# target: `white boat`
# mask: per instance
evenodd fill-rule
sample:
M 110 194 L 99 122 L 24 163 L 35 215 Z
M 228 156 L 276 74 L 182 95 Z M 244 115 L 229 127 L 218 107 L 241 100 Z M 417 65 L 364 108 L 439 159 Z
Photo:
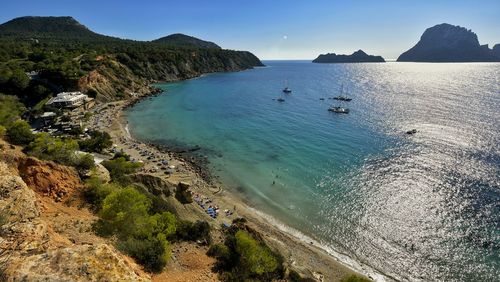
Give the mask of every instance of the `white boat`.
M 289 88 L 288 84 L 288 80 L 286 83 L 286 86 L 282 91 L 287 94 L 291 93 L 293 91 Z
M 333 106 L 329 108 L 328 111 L 336 113 L 339 113 L 348 114 L 350 110 L 347 108 L 342 107 L 338 106 Z

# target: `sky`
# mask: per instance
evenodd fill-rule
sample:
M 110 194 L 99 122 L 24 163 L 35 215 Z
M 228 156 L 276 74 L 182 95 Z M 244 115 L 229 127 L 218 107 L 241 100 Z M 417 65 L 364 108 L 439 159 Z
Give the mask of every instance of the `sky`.
M 16 17 L 25 16 L 71 16 L 95 32 L 107 35 L 136 40 L 151 40 L 174 33 L 183 33 L 216 43 L 225 49 L 246 50 L 251 51 L 261 59 L 314 59 L 320 53 L 350 54 L 359 49 L 374 55 L 382 55 L 386 60 L 395 59 L 403 52 L 415 45 L 426 28 L 442 23 L 448 23 L 465 27 L 475 32 L 478 36 L 480 44 L 490 44 L 490 48 L 495 44 L 500 42 L 500 0 L 462 1 L 434 0 L 430 1 L 386 0 L 375 1 L 363 0 L 341 1 L 329 0 L 256 0 L 252 1 L 236 0 L 180 0 L 176 1 L 164 0 L 121 1 L 115 0 L 1 0 L 0 22 L 4 22 Z

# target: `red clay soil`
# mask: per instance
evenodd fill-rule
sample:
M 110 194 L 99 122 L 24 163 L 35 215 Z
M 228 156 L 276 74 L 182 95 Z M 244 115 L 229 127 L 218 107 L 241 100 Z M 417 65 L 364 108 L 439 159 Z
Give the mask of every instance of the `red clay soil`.
M 83 184 L 75 169 L 56 164 L 52 162 L 41 161 L 30 157 L 20 161 L 18 166 L 19 174 L 28 186 L 40 195 L 52 198 L 56 201 L 61 201 L 74 192 L 83 190 Z

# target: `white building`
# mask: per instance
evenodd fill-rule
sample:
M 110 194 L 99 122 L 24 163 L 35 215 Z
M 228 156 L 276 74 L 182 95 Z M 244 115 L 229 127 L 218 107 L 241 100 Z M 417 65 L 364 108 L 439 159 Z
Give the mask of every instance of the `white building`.
M 79 92 L 64 92 L 57 94 L 57 96 L 50 99 L 47 103 L 47 105 L 52 105 L 58 107 L 72 108 L 76 108 L 86 104 L 87 103 L 91 102 L 93 99 L 82 93 L 78 91 Z

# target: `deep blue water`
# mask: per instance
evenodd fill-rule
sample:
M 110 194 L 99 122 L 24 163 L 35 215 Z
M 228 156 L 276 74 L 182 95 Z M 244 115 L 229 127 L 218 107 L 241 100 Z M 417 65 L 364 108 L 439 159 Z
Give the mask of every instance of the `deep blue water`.
M 202 153 L 209 157 L 214 172 L 234 191 L 240 194 L 250 205 L 318 241 L 326 248 L 345 254 L 387 276 L 400 280 L 493 281 L 500 276 L 500 64 L 477 63 L 469 64 L 394 63 L 344 64 L 314 64 L 302 61 L 267 61 L 267 67 L 235 73 L 211 74 L 198 79 L 158 85 L 167 92 L 138 104 L 127 112 L 131 130 L 136 138 L 168 144 L 202 145 Z M 352 110 L 348 115 L 333 114 L 327 111 L 343 83 L 353 101 L 343 104 Z M 280 92 L 287 82 L 294 92 L 290 96 Z M 415 127 L 417 134 L 408 137 L 404 132 Z M 272 100 L 281 96 L 286 100 L 282 103 Z

